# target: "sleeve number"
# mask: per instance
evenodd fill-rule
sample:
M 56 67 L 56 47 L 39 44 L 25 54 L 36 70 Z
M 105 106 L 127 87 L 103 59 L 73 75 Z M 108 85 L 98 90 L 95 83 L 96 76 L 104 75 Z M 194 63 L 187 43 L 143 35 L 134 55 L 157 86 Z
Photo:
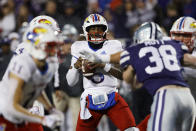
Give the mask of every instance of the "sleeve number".
M 177 71 L 181 69 L 179 65 L 178 61 L 176 57 L 176 50 L 170 45 L 163 45 L 158 48 L 158 49 L 154 47 L 146 47 L 142 48 L 139 52 L 139 57 L 141 58 L 145 56 L 146 56 L 147 53 L 151 53 L 152 54 L 149 58 L 149 60 L 151 63 L 155 63 L 155 66 L 147 66 L 145 69 L 146 73 L 151 74 L 158 73 L 162 71 L 165 68 L 170 71 Z

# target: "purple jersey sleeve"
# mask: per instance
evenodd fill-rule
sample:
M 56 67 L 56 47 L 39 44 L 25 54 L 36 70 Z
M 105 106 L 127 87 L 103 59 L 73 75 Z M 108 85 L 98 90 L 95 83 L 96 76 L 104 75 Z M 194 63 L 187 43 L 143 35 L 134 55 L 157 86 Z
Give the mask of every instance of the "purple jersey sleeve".
M 120 64 L 122 68 L 126 68 L 128 65 L 132 65 L 134 62 L 133 63 L 134 59 L 133 55 L 134 53 L 136 48 L 134 47 L 136 46 L 131 46 L 127 48 L 121 53 L 120 62 Z

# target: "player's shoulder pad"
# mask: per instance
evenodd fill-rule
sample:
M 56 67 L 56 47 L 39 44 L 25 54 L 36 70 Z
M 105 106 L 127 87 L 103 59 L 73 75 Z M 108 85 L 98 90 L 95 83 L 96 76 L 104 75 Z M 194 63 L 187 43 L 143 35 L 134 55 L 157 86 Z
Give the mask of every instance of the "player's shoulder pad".
M 32 64 L 31 56 L 27 53 L 23 53 L 25 54 L 18 55 L 12 58 L 19 63 L 24 64 L 31 63 Z
M 71 49 L 75 50 L 73 49 L 78 49 L 82 47 L 87 44 L 87 41 L 76 41 L 72 44 Z
M 117 40 L 108 40 L 104 43 L 118 48 L 119 47 L 123 48 L 122 47 L 122 45 L 121 41 Z
M 107 40 L 106 43 L 109 44 L 123 44 L 118 40 Z
M 71 54 L 74 55 L 78 56 L 79 54 L 77 53 L 81 51 L 80 50 L 84 49 L 86 46 L 87 45 L 88 45 L 87 41 L 76 41 L 72 44 L 71 49 Z

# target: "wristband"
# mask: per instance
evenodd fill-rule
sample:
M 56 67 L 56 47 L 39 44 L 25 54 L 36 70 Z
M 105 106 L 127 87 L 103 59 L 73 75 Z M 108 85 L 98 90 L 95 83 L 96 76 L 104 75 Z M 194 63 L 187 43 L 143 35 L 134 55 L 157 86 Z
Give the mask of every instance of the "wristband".
M 111 64 L 106 63 L 104 69 L 105 72 L 109 72 L 112 66 L 111 65 Z

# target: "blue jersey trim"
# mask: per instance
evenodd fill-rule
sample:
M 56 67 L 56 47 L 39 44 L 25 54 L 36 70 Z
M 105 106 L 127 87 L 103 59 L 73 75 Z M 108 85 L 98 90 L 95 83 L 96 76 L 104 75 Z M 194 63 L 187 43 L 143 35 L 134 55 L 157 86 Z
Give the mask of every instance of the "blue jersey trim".
M 79 58 L 73 55 L 72 56 L 77 59 Z

